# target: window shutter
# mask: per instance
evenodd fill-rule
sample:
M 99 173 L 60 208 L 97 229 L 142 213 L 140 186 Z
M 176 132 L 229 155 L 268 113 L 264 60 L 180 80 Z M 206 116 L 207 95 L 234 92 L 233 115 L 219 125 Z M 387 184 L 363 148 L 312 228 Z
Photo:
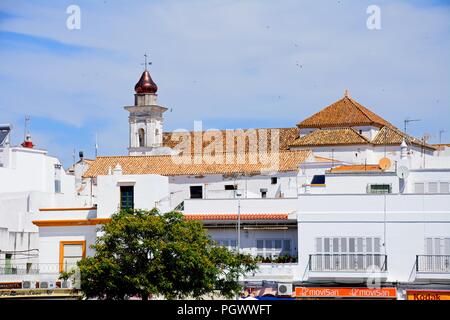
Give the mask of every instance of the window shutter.
M 438 191 L 438 183 L 436 182 L 429 182 L 428 185 L 428 193 L 437 193 Z
M 446 255 L 450 255 L 450 238 L 445 238 L 444 241 L 445 241 L 444 250 L 444 254 Z
M 433 247 L 432 238 L 426 238 L 425 241 L 425 255 L 432 255 L 433 253 Z
M 435 238 L 434 249 L 434 254 L 436 255 L 440 255 L 441 253 L 441 239 L 439 238 Z
M 318 253 L 322 253 L 322 238 L 316 238 L 316 252 Z
M 339 248 L 340 250 L 339 245 L 339 238 L 333 238 L 333 253 L 338 253 L 340 252 Z
M 377 253 L 381 252 L 381 238 L 376 237 L 378 238 L 374 238 L 374 252 Z
M 324 238 L 324 250 L 323 248 L 324 253 L 330 253 L 331 249 L 330 238 Z
M 415 183 L 414 185 L 415 187 L 415 191 L 413 192 L 418 193 L 424 193 L 424 183 Z
M 372 238 L 366 238 L 366 253 L 371 253 L 373 252 L 372 243 Z
M 356 251 L 355 248 L 355 238 L 349 238 L 349 251 L 350 253 L 354 253 Z
M 347 248 L 347 238 L 341 238 L 341 252 L 343 253 L 347 253 L 348 249 Z
M 363 238 L 357 238 L 357 251 L 358 253 L 362 253 L 363 251 Z

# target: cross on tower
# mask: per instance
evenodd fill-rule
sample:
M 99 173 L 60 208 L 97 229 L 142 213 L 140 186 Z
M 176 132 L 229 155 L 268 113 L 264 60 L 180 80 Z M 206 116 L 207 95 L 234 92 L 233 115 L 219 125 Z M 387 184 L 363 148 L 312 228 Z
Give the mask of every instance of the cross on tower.
M 147 64 L 150 65 L 153 63 L 151 62 L 147 62 L 147 58 L 148 56 L 145 52 L 144 57 L 145 60 L 143 64 L 142 62 L 141 65 L 144 65 L 145 70 L 147 70 Z

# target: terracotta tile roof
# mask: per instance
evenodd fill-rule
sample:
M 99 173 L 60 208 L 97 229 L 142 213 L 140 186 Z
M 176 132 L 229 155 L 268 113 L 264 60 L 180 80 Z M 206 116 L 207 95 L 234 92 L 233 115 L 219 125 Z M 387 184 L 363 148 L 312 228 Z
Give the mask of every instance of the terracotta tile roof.
M 292 147 L 297 147 L 301 146 L 304 147 L 319 146 L 342 145 L 346 145 L 365 144 L 369 143 L 368 139 L 361 135 L 352 128 L 330 128 L 326 129 L 318 129 L 304 136 L 300 137 L 293 141 L 290 145 Z
M 237 220 L 238 218 L 237 214 L 184 214 L 185 219 L 188 220 Z M 262 214 L 241 214 L 240 217 L 241 220 L 288 220 L 288 214 L 268 213 Z
M 449 148 L 450 146 L 450 144 L 432 144 L 433 147 L 437 149 L 435 150 L 439 150 L 441 151 L 446 149 L 444 148 Z
M 361 172 L 365 172 L 369 171 L 374 172 L 381 172 L 382 170 L 378 164 L 374 165 L 370 164 L 366 165 L 344 165 L 332 168 L 333 169 L 327 170 L 327 172 L 332 173 L 336 173 Z
M 298 128 L 319 128 L 342 127 L 361 126 L 370 125 L 380 127 L 391 124 L 354 100 L 347 96 L 344 96 L 343 98 L 326 107 L 313 115 L 297 124 Z
M 194 163 L 195 159 L 192 155 L 185 158 L 191 162 L 184 164 L 175 162 L 171 155 L 158 156 L 110 156 L 98 157 L 91 165 L 84 175 L 86 177 L 94 177 L 100 175 L 107 175 L 110 167 L 112 170 L 118 163 L 122 168 L 123 174 L 157 174 L 165 176 L 190 175 L 217 174 L 233 174 L 237 173 L 252 174 L 259 174 L 265 171 L 276 171 L 280 172 L 297 171 L 299 164 L 304 162 L 312 152 L 309 150 L 303 150 L 299 151 L 281 151 L 277 153 L 269 153 L 267 159 L 262 158 L 255 154 L 244 154 L 241 162 L 238 157 L 232 155 L 231 158 L 235 160 L 231 164 L 223 163 L 207 163 L 206 159 L 199 157 L 198 163 Z M 278 166 L 274 168 L 273 165 L 278 163 Z
M 400 145 L 404 138 L 407 144 L 412 144 L 425 147 L 429 149 L 437 149 L 433 146 L 425 143 L 418 139 L 408 135 L 404 133 L 397 128 L 391 125 L 392 126 L 386 126 L 381 129 L 371 142 L 372 144 L 377 145 Z
M 215 133 L 219 133 L 222 139 L 222 152 L 227 152 L 227 133 L 231 138 L 231 133 L 236 135 L 244 133 L 250 134 L 254 129 L 255 137 L 256 139 L 263 138 L 267 133 L 267 150 L 271 150 L 271 140 L 272 133 L 276 129 L 279 135 L 279 150 L 287 150 L 289 143 L 298 137 L 298 128 L 294 127 L 292 128 L 274 128 L 244 129 L 240 130 L 236 129 L 232 130 L 203 131 L 193 132 L 188 132 L 190 137 L 191 148 L 190 149 L 191 153 L 201 153 L 203 149 L 209 145 L 215 138 L 209 139 Z M 163 132 L 163 146 L 173 148 L 179 144 L 182 140 L 173 139 L 174 132 Z M 195 136 L 198 136 L 202 137 L 202 149 L 198 150 L 194 150 Z M 245 152 L 250 152 L 249 143 L 250 139 L 248 135 L 245 139 Z M 234 150 L 237 150 L 238 138 L 235 136 L 233 140 L 234 144 Z M 208 137 L 204 135 L 207 131 Z

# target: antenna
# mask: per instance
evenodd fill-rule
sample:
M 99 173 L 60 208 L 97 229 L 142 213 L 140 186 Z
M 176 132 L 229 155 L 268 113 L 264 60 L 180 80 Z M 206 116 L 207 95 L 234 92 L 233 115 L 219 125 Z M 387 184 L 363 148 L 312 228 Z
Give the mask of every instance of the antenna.
M 27 136 L 27 135 L 29 132 L 28 128 L 28 124 L 30 120 L 30 116 L 29 115 L 25 115 L 24 122 L 24 141 L 26 140 Z
M 442 144 L 442 134 L 446 132 L 446 130 L 440 130 L 439 133 L 439 144 Z
M 406 135 L 407 131 L 407 127 L 410 122 L 414 122 L 421 121 L 421 119 L 412 119 L 408 118 L 404 120 L 404 131 Z
M 95 156 L 97 159 L 98 151 L 98 135 L 96 132 L 95 137 Z

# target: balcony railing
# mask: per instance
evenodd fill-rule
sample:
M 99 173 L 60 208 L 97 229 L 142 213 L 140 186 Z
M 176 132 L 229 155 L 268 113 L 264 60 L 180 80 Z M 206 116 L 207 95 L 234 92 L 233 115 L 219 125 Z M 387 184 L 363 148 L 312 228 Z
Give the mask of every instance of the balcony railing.
M 52 263 L 34 264 L 30 265 L 22 264 L 16 264 L 9 266 L 0 266 L 0 275 L 28 275 L 49 274 L 60 274 L 60 265 L 57 263 Z M 69 264 L 64 266 L 64 271 L 70 270 L 77 267 L 76 264 Z
M 450 255 L 416 255 L 416 272 L 439 273 L 450 273 Z
M 387 256 L 379 254 L 313 254 L 309 256 L 309 271 L 328 271 L 357 272 L 361 272 L 376 269 L 380 271 L 387 271 Z
M 28 267 L 25 265 L 20 265 L 18 266 L 4 267 L 0 267 L 0 275 L 28 275 L 37 274 L 40 272 L 39 271 L 36 267 L 32 266 L 33 267 Z

